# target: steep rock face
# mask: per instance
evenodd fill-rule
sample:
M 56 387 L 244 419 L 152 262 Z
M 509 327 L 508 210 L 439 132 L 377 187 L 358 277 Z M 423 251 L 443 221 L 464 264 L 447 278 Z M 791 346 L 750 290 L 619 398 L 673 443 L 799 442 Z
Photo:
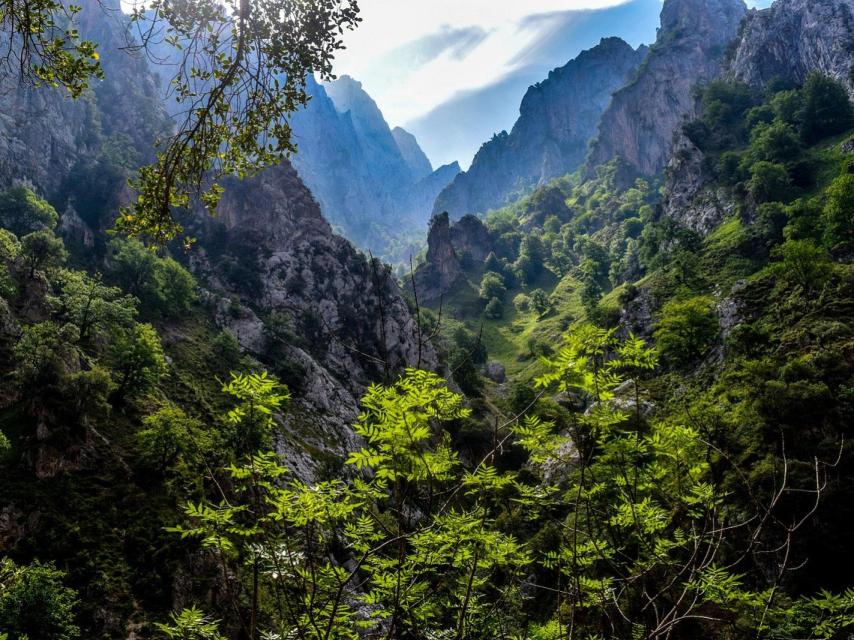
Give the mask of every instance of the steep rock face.
M 360 398 L 367 385 L 409 365 L 435 369 L 438 361 L 429 344 L 419 342 L 417 326 L 387 266 L 367 259 L 342 237 L 333 234 L 318 205 L 293 168 L 285 163 L 245 182 L 229 182 L 216 219 L 200 217 L 202 246 L 208 249 L 195 258 L 195 271 L 208 282 L 224 282 L 222 263 L 205 237 L 217 237 L 222 245 L 253 252 L 252 260 L 260 276 L 260 288 L 250 289 L 237 282 L 219 285 L 229 293 L 239 296 L 244 307 L 240 313 L 225 307 L 216 315 L 220 325 L 231 329 L 245 347 L 264 360 L 269 344 L 267 318 L 274 317 L 288 325 L 294 337 L 278 355 L 303 371 L 294 399 L 296 407 L 290 422 L 299 424 L 298 433 L 314 447 L 341 454 L 353 443 L 352 425 Z M 310 469 L 313 461 L 299 458 L 305 447 L 282 448 L 302 468 Z
M 473 215 L 468 214 L 452 225 L 450 229 L 450 241 L 457 254 L 461 256 L 466 255 L 472 260 L 479 262 L 483 262 L 493 249 L 493 243 L 487 228 L 480 219 Z
M 92 1 L 79 3 L 82 9 L 77 18 L 76 25 L 81 36 L 98 42 L 105 79 L 93 82 L 91 92 L 84 98 L 73 102 L 64 90 L 21 85 L 15 73 L 0 77 L 0 187 L 21 181 L 28 183 L 54 202 L 60 198 L 70 171 L 78 162 L 97 157 L 109 138 L 136 153 L 140 162 L 153 156 L 151 141 L 168 129 L 169 123 L 160 101 L 158 81 L 149 73 L 143 58 L 121 50 L 128 42 L 128 25 L 115 0 L 99 3 Z
M 307 109 L 295 115 L 292 122 L 299 151 L 292 160 L 300 176 L 317 198 L 323 213 L 336 229 L 358 245 L 390 259 L 400 259 L 406 256 L 391 255 L 390 247 L 398 245 L 401 237 L 426 229 L 435 196 L 460 172 L 456 164 L 442 167 L 434 172 L 414 137 L 401 129 L 396 133 L 389 128 L 376 104 L 355 80 L 345 76 L 333 83 L 321 86 L 309 77 L 309 88 L 312 98 Z
M 365 157 L 379 181 L 385 184 L 392 193 L 402 189 L 416 180 L 379 108 L 374 101 L 363 89 L 361 83 L 348 76 L 344 75 L 326 86 L 326 92 L 340 114 L 348 114 L 360 141 Z
M 466 264 L 482 262 L 494 248 L 492 239 L 487 228 L 479 218 L 470 214 L 464 216 L 458 221 L 451 224 L 448 212 L 444 212 L 433 217 L 428 238 L 428 248 L 425 261 L 417 267 L 415 274 L 415 286 L 419 301 L 430 303 L 438 301 L 443 295 L 454 289 L 466 280 L 463 270 Z
M 416 325 L 386 265 L 369 261 L 346 240 L 334 234 L 315 200 L 287 161 L 245 181 L 229 180 L 216 218 L 201 212 L 185 221 L 188 232 L 199 239 L 199 247 L 190 254 L 191 265 L 206 291 L 211 314 L 220 326 L 232 328 L 243 347 L 271 366 L 276 364 L 270 353 L 268 318 L 277 314 L 288 321 L 291 341 L 283 348 L 294 367 L 294 420 L 301 421 L 300 429 L 289 432 L 290 444 L 281 446 L 285 455 L 304 458 L 307 449 L 298 443 L 310 441 L 338 451 L 352 442 L 351 426 L 364 386 L 409 365 L 436 368 L 436 357 L 430 346 L 418 343 Z M 156 79 L 144 62 L 119 49 L 127 43 L 126 23 L 113 12 L 103 13 L 93 0 L 85 6 L 79 29 L 99 42 L 106 77 L 88 96 L 76 102 L 57 91 L 16 86 L 9 77 L 2 80 L 7 91 L 0 95 L 0 115 L 5 125 L 0 136 L 0 189 L 18 180 L 29 184 L 43 196 L 53 197 L 75 178 L 75 167 L 96 157 L 108 142 L 142 163 L 151 156 L 153 140 L 167 122 Z M 62 208 L 60 226 L 68 240 L 91 246 L 95 239 L 105 242 L 104 226 L 71 208 Z M 123 179 L 117 179 L 110 201 L 129 197 Z M 238 267 L 228 278 L 223 273 L 229 265 Z M 311 468 L 311 460 L 302 460 L 300 469 Z
M 428 248 L 425 262 L 418 267 L 414 275 L 416 293 L 419 301 L 430 302 L 438 300 L 456 284 L 463 275 L 460 261 L 451 239 L 450 222 L 448 213 L 444 212 L 435 216 L 431 220 L 428 238 Z
M 771 80 L 780 79 L 795 86 L 801 84 L 810 73 L 816 71 L 835 78 L 847 87 L 850 95 L 854 98 L 854 0 L 778 0 L 769 9 L 749 12 L 722 75 L 726 79 L 744 82 L 760 91 Z M 664 214 L 701 233 L 708 233 L 735 209 L 727 190 L 715 188 L 702 153 L 681 131 L 677 136 L 673 155 L 667 166 L 663 208 Z
M 697 106 L 693 90 L 696 85 L 717 77 L 721 73 L 727 49 L 737 36 L 740 24 L 747 10 L 743 0 L 665 0 L 661 15 L 661 24 L 656 42 L 633 82 L 615 94 L 599 125 L 599 136 L 592 149 L 588 162 L 588 171 L 616 157 L 626 160 L 644 175 L 654 175 L 665 167 L 672 149 L 674 137 L 685 120 L 695 114 Z
M 710 232 L 727 216 L 735 211 L 735 203 L 726 191 L 712 186 L 712 178 L 706 165 L 704 155 L 685 135 L 680 133 L 677 136 L 672 155 L 665 170 L 665 191 L 662 204 L 664 214 L 687 227 L 704 235 Z
M 432 165 L 430 161 L 419 145 L 414 135 L 400 127 L 395 127 L 391 133 L 405 162 L 406 162 L 414 179 L 420 180 L 430 175 L 433 171 Z
M 770 7 L 760 11 L 751 11 L 748 15 L 737 47 L 728 67 L 727 75 L 759 89 L 774 78 L 780 78 L 793 84 L 802 84 L 810 72 L 817 71 L 843 82 L 854 98 L 854 57 L 851 52 L 854 47 L 854 0 L 778 0 Z
M 529 88 L 520 106 L 520 116 L 510 133 L 499 134 L 481 147 L 468 172 L 459 175 L 437 198 L 433 212 L 446 211 L 455 219 L 467 213 L 481 213 L 504 205 L 547 180 L 573 171 L 583 162 L 589 141 L 595 134 L 597 125 L 614 92 L 631 78 L 646 55 L 645 46 L 636 50 L 618 38 L 607 38 L 563 67 L 552 71 L 546 80 Z

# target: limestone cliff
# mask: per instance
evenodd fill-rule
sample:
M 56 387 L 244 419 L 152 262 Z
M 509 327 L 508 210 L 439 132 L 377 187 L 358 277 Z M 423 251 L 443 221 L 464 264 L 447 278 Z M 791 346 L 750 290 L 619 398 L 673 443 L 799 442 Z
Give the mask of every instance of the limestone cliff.
M 458 176 L 438 197 L 433 212 L 448 211 L 454 220 L 467 213 L 482 213 L 509 203 L 549 179 L 574 171 L 584 160 L 589 141 L 595 134 L 600 117 L 610 102 L 612 93 L 624 85 L 633 75 L 646 55 L 646 46 L 635 50 L 619 38 L 607 38 L 566 65 L 551 72 L 546 80 L 529 88 L 521 104 L 519 118 L 510 133 L 502 132 L 481 147 L 468 171 Z
M 796 86 L 802 84 L 809 74 L 816 71 L 843 82 L 854 99 L 854 0 L 778 0 L 770 8 L 749 12 L 721 75 L 728 80 L 745 82 L 758 91 L 771 81 L 781 81 Z M 731 196 L 725 189 L 715 187 L 703 154 L 681 131 L 677 135 L 674 150 L 665 172 L 666 180 L 663 210 L 666 215 L 701 233 L 709 233 L 734 207 Z
M 434 170 L 413 135 L 401 129 L 391 130 L 377 105 L 358 82 L 345 75 L 332 83 L 323 86 L 308 78 L 312 98 L 307 109 L 296 114 L 292 124 L 300 151 L 293 159 L 294 167 L 317 199 L 323 213 L 336 229 L 360 247 L 391 260 L 406 260 L 402 240 L 425 231 L 436 195 L 460 172 L 456 163 Z
M 654 176 L 664 168 L 671 154 L 674 137 L 686 119 L 694 115 L 697 109 L 694 88 L 699 84 L 719 76 L 724 66 L 727 49 L 738 35 L 739 26 L 747 10 L 742 0 L 665 0 L 661 15 L 661 23 L 656 42 L 634 80 L 615 94 L 599 125 L 599 133 L 588 160 L 588 171 L 617 157 L 629 162 L 642 174 Z
M 773 79 L 781 79 L 795 85 L 802 84 L 810 72 L 817 71 L 845 83 L 850 95 L 854 98 L 854 0 L 778 0 L 770 8 L 760 11 L 754 10 L 748 14 L 743 30 L 726 71 L 728 77 L 745 82 L 753 87 L 760 88 Z

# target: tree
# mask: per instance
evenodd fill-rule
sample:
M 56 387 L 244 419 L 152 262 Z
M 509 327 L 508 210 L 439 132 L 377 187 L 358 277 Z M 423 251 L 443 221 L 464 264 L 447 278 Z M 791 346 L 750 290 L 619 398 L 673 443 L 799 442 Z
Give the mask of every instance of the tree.
M 482 278 L 479 290 L 479 295 L 482 300 L 489 301 L 494 297 L 502 301 L 506 293 L 506 288 L 504 279 L 499 273 L 491 272 L 485 272 Z
M 143 429 L 137 433 L 137 441 L 139 448 L 139 460 L 143 465 L 163 474 L 168 469 L 186 465 L 203 453 L 209 444 L 206 438 L 200 422 L 190 417 L 177 406 L 168 405 L 143 419 Z
M 530 307 L 541 317 L 547 314 L 551 309 L 552 306 L 547 293 L 541 289 L 536 289 L 530 293 Z
M 485 272 L 494 272 L 499 274 L 503 272 L 503 267 L 500 260 L 497 257 L 494 251 L 490 251 L 486 258 L 484 262 L 484 268 Z
M 758 202 L 785 201 L 791 197 L 791 180 L 788 172 L 784 166 L 766 161 L 759 161 L 752 166 L 750 172 L 751 176 L 748 182 L 748 190 Z
M 79 342 L 84 344 L 93 338 L 129 328 L 136 316 L 138 300 L 131 296 L 123 295 L 120 289 L 104 285 L 101 281 L 100 276 L 90 277 L 85 272 L 61 269 L 55 278 L 59 291 L 57 296 L 49 298 L 57 318 L 76 327 Z
M 854 126 L 854 112 L 845 87 L 837 81 L 818 72 L 813 72 L 808 77 L 802 90 L 803 102 L 801 133 L 806 142 L 812 144 L 826 137 L 842 133 Z
M 79 630 L 75 623 L 74 610 L 78 604 L 76 592 L 63 585 L 64 574 L 50 565 L 35 564 L 27 566 L 17 566 L 8 559 L 2 559 L 0 563 L 0 628 L 14 640 L 26 638 L 33 640 L 73 640 L 79 637 Z
M 718 332 L 718 322 L 715 312 L 715 304 L 712 298 L 705 296 L 699 296 L 682 301 L 673 300 L 665 304 L 655 325 L 654 334 L 657 345 L 666 356 L 677 363 L 687 363 L 704 355 Z
M 22 186 L 16 186 L 0 193 L 0 225 L 20 237 L 29 233 L 43 229 L 53 229 L 58 221 L 58 214 L 52 206 L 27 188 Z
M 826 201 L 823 211 L 822 220 L 824 227 L 824 241 L 826 246 L 835 252 L 850 254 L 854 251 L 854 175 L 846 173 L 838 177 L 830 184 L 825 193 Z
M 521 281 L 531 284 L 537 280 L 543 271 L 544 265 L 544 250 L 540 238 L 531 234 L 523 236 L 519 251 L 519 256 L 515 264 L 515 269 L 519 272 Z
M 128 394 L 144 393 L 154 386 L 166 372 L 167 365 L 158 334 L 152 326 L 147 324 L 136 324 L 131 328 L 116 335 L 110 347 L 113 368 L 119 375 L 117 393 L 121 398 Z
M 514 306 L 518 312 L 522 313 L 526 313 L 530 309 L 531 305 L 531 300 L 529 296 L 523 293 L 519 293 L 514 297 L 513 302 Z
M 13 295 L 16 289 L 16 284 L 9 269 L 13 265 L 19 254 L 20 250 L 20 243 L 14 234 L 4 229 L 0 229 L 0 298 L 5 297 L 7 298 Z
M 72 361 L 77 354 L 73 346 L 77 339 L 77 331 L 72 327 L 60 327 L 54 322 L 47 321 L 22 326 L 21 334 L 13 350 L 13 356 L 16 364 L 15 377 L 19 387 L 30 390 L 48 385 L 55 382 L 62 377 L 66 369 L 66 361 Z
M 167 257 L 159 261 L 155 273 L 158 297 L 157 305 L 163 314 L 169 317 L 176 317 L 187 313 L 197 297 L 196 291 L 197 285 L 195 279 L 185 268 L 172 258 Z
M 832 272 L 833 267 L 826 250 L 807 239 L 802 240 L 789 240 L 773 250 L 772 256 L 779 261 L 773 265 L 772 270 L 781 281 L 798 285 L 809 291 L 816 291 L 826 282 Z
M 757 160 L 783 164 L 793 161 L 802 154 L 802 146 L 797 133 L 792 126 L 781 122 L 775 122 L 771 124 L 758 126 L 752 131 L 750 150 L 751 155 Z
M 34 278 L 36 271 L 58 266 L 66 261 L 67 253 L 63 241 L 50 230 L 44 229 L 28 234 L 22 238 L 20 256 L 28 272 L 30 279 Z
M 489 319 L 497 320 L 503 318 L 503 306 L 501 300 L 494 296 L 487 304 L 484 310 L 484 315 Z

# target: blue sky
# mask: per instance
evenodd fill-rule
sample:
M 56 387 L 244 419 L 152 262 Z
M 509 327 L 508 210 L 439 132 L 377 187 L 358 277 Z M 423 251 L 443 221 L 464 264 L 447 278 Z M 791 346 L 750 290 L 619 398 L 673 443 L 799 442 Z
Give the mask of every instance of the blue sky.
M 549 70 L 565 63 L 606 36 L 618 35 L 634 46 L 654 41 L 662 0 L 407 0 L 360 0 L 363 24 L 346 38 L 347 49 L 337 55 L 335 71 L 360 80 L 382 110 L 390 126 L 403 126 L 412 131 L 436 166 L 458 159 L 465 168 L 480 145 L 496 132 L 513 126 L 526 87 L 546 77 Z

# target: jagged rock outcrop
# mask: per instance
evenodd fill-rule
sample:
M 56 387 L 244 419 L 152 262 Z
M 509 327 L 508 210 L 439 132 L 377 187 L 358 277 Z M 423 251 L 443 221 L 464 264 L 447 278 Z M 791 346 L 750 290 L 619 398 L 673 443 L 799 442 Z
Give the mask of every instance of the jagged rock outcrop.
M 449 216 L 446 211 L 435 216 L 431 219 L 428 237 L 428 248 L 425 262 L 418 266 L 414 275 L 414 287 L 419 301 L 428 303 L 439 300 L 444 294 L 451 290 L 454 286 L 463 276 L 460 260 L 452 243 Z
M 665 0 L 661 15 L 661 23 L 656 42 L 634 80 L 615 94 L 599 125 L 599 135 L 591 150 L 587 165 L 589 174 L 597 166 L 619 156 L 645 175 L 655 175 L 664 168 L 671 154 L 675 135 L 686 120 L 696 114 L 697 103 L 693 87 L 719 76 L 723 68 L 727 49 L 738 35 L 739 26 L 747 11 L 743 0 Z
M 715 185 L 702 152 L 687 136 L 680 132 L 677 136 L 672 155 L 665 170 L 665 189 L 662 201 L 662 209 L 665 215 L 679 222 L 685 226 L 704 235 L 709 233 L 726 217 L 735 212 L 735 203 L 727 190 Z
M 425 261 L 415 270 L 415 286 L 419 301 L 429 303 L 436 302 L 444 295 L 466 281 L 464 270 L 484 260 L 494 248 L 491 235 L 482 221 L 474 215 L 466 215 L 458 221 L 451 223 L 447 211 L 432 217 L 428 241 L 428 246 Z
M 229 180 L 216 218 L 202 212 L 181 221 L 200 244 L 190 255 L 191 266 L 207 290 L 211 316 L 221 326 L 232 328 L 244 348 L 269 365 L 273 365 L 268 351 L 268 318 L 275 314 L 291 323 L 292 342 L 283 349 L 296 368 L 293 418 L 301 424 L 299 432 L 291 432 L 292 448 L 281 448 L 289 456 L 305 455 L 306 449 L 296 443 L 312 441 L 316 449 L 343 450 L 352 440 L 351 423 L 358 410 L 358 400 L 366 385 L 409 365 L 436 368 L 436 357 L 429 345 L 418 343 L 416 324 L 387 266 L 369 260 L 344 239 L 334 234 L 312 195 L 289 163 L 285 162 L 245 181 Z M 167 123 L 158 81 L 145 62 L 120 49 L 127 44 L 126 23 L 120 11 L 101 13 L 100 3 L 87 0 L 81 19 L 81 34 L 97 39 L 107 78 L 95 86 L 91 95 L 75 102 L 58 91 L 15 86 L 10 77 L 3 80 L 6 90 L 0 97 L 0 116 L 6 125 L 0 140 L 0 188 L 21 180 L 59 205 L 66 183 L 89 174 L 76 172 L 81 162 L 89 162 L 107 143 L 127 145 L 121 148 L 142 163 L 151 157 L 154 139 Z M 70 202 L 61 208 L 60 228 L 69 240 L 96 247 L 91 259 L 98 260 L 97 246 L 105 241 L 104 229 L 113 221 L 92 220 L 86 211 Z M 130 197 L 121 174 L 106 199 L 117 203 Z
M 118 1 L 106 0 L 100 3 L 92 1 L 78 3 L 82 9 L 75 19 L 80 36 L 98 42 L 105 80 L 92 82 L 92 90 L 87 97 L 73 102 L 64 90 L 20 84 L 18 74 L 10 73 L 0 78 L 0 188 L 18 182 L 28 183 L 51 200 L 60 210 L 64 208 L 69 174 L 76 165 L 97 159 L 110 139 L 128 147 L 144 162 L 153 156 L 152 141 L 169 128 L 169 121 L 162 107 L 158 80 L 147 71 L 147 65 L 142 56 L 123 50 L 128 42 L 127 23 Z
M 810 72 L 817 71 L 834 78 L 845 84 L 850 95 L 854 98 L 854 0 L 778 0 L 767 9 L 751 11 L 747 17 L 742 32 L 727 69 L 727 76 L 759 89 L 773 79 L 781 79 L 795 85 L 802 84 Z
M 590 139 L 595 135 L 599 119 L 610 101 L 612 93 L 624 85 L 634 74 L 646 55 L 646 46 L 635 50 L 619 38 L 606 38 L 595 47 L 584 52 L 564 66 L 551 72 L 546 80 L 529 88 L 520 106 L 520 116 L 510 133 L 502 132 L 481 147 L 468 171 L 460 175 L 438 196 L 433 212 L 448 211 L 454 220 L 467 213 L 482 213 L 509 203 L 547 180 L 574 171 L 584 160 Z
M 492 239 L 486 227 L 478 217 L 470 214 L 464 216 L 450 227 L 450 237 L 451 243 L 458 256 L 465 256 L 469 259 L 478 262 L 483 262 L 493 249 Z
M 375 103 L 358 82 L 346 75 L 331 83 L 323 86 L 308 77 L 308 89 L 312 96 L 308 108 L 296 114 L 292 123 L 299 151 L 293 158 L 294 167 L 317 199 L 324 215 L 339 232 L 362 248 L 392 260 L 406 260 L 406 255 L 391 255 L 392 247 L 402 248 L 401 239 L 426 229 L 436 195 L 460 172 L 457 163 L 441 167 L 435 171 L 412 135 L 401 129 L 392 131 Z

